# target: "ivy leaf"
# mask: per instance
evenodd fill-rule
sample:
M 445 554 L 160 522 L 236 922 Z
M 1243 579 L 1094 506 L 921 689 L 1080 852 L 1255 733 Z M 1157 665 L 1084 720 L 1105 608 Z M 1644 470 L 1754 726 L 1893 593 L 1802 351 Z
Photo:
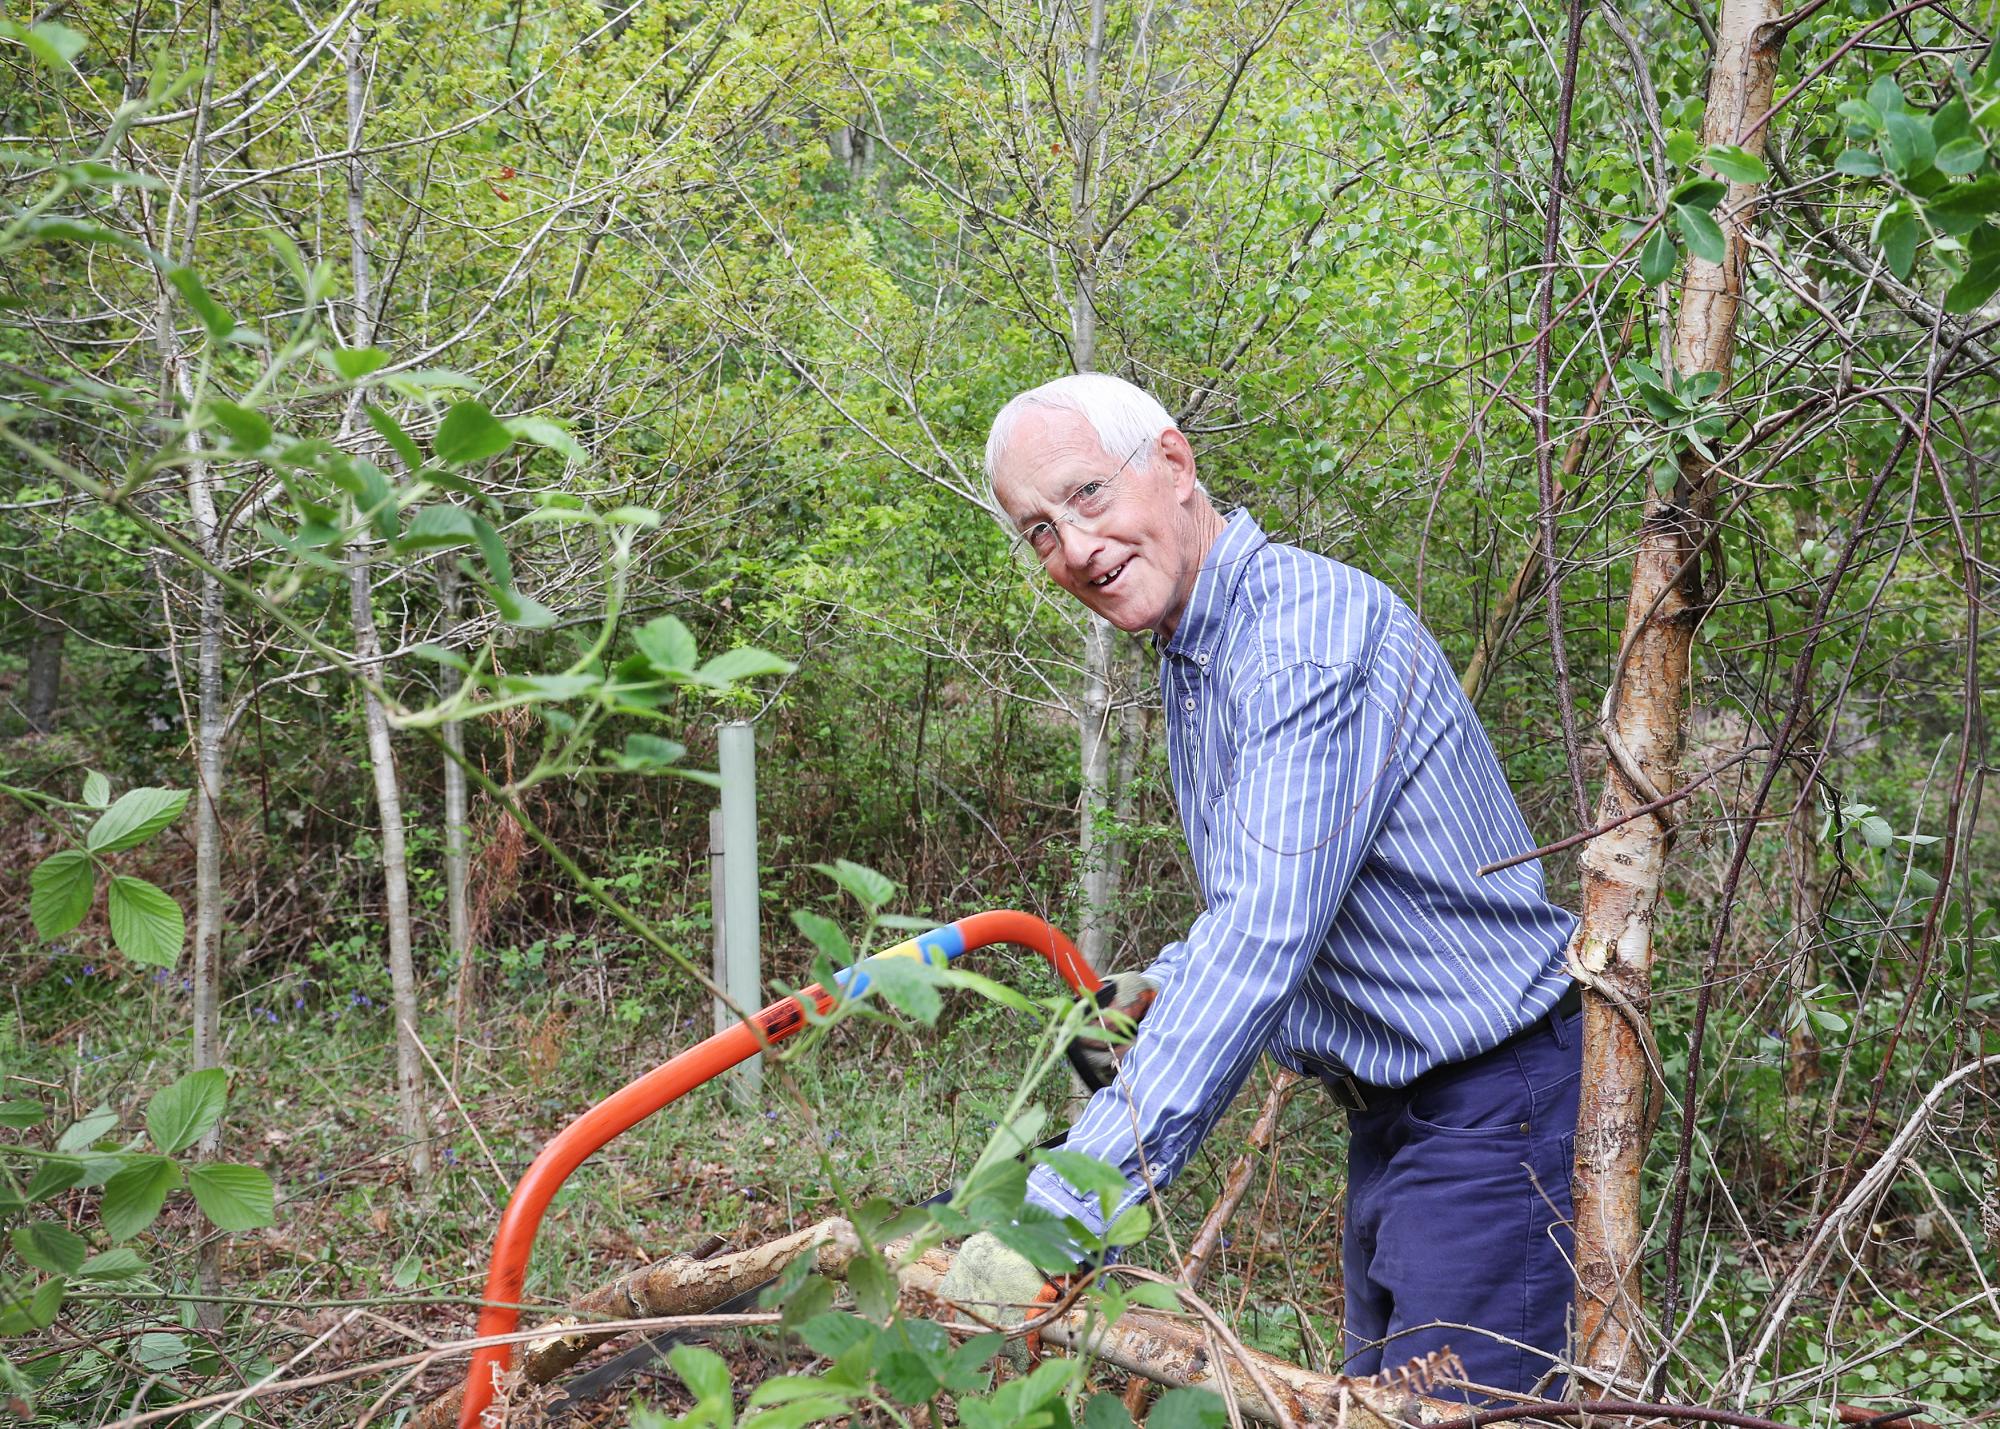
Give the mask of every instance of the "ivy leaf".
M 433 440 L 433 451 L 439 461 L 452 465 L 460 465 L 483 460 L 504 452 L 513 444 L 514 436 L 491 413 L 484 405 L 476 401 L 467 400 L 454 403 L 447 412 Z
M 52 1275 L 65 1276 L 74 1274 L 84 1262 L 87 1254 L 87 1245 L 83 1237 L 63 1226 L 52 1222 L 37 1222 L 15 1228 L 10 1235 L 16 1253 L 28 1265 Z
M 148 1133 L 158 1150 L 169 1156 L 191 1145 L 218 1123 L 227 1105 L 227 1077 L 221 1068 L 208 1068 L 186 1074 L 154 1095 L 148 1103 L 146 1117 Z
M 54 854 L 38 863 L 30 874 L 30 915 L 38 935 L 45 940 L 58 937 L 74 929 L 89 912 L 94 891 L 95 868 L 85 851 L 72 849 Z
M 127 1240 L 145 1230 L 157 1218 L 167 1194 L 180 1183 L 181 1171 L 176 1163 L 164 1156 L 139 1156 L 131 1159 L 128 1165 L 105 1183 L 100 1210 L 101 1219 L 106 1231 L 114 1241 Z
M 229 1163 L 200 1163 L 188 1169 L 188 1183 L 198 1205 L 212 1223 L 224 1231 L 240 1232 L 271 1225 L 274 1220 L 274 1187 L 267 1173 L 258 1167 Z
M 132 848 L 171 824 L 180 815 L 189 799 L 189 791 L 151 787 L 142 787 L 128 791 L 101 816 L 86 835 L 86 847 L 93 853 L 107 853 Z
M 113 942 L 129 959 L 146 966 L 171 967 L 177 962 L 185 942 L 185 924 L 182 910 L 172 897 L 147 880 L 121 875 L 112 878 L 107 902 Z
M 1705 209 L 1677 203 L 1673 209 L 1676 222 L 1691 252 L 1708 262 L 1718 264 L 1723 262 L 1726 250 L 1722 233 L 1712 214 Z
M 1671 278 L 1678 260 L 1678 248 L 1663 224 L 1654 230 L 1641 251 L 1639 265 L 1642 280 L 1649 285 L 1657 285 Z

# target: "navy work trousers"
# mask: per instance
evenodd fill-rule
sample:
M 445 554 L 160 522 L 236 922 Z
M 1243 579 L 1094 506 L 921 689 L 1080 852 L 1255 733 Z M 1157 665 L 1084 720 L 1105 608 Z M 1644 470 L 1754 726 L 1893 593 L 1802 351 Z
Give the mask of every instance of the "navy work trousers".
M 1480 1056 L 1436 1070 L 1400 1091 L 1362 1085 L 1363 1110 L 1350 1112 L 1349 1184 L 1343 1245 L 1346 1373 L 1371 1374 L 1446 1347 L 1457 1353 L 1471 1382 L 1522 1394 L 1531 1389 L 1565 1348 L 1567 1316 L 1573 1300 L 1571 1170 L 1581 1068 L 1581 1017 L 1549 1015 L 1524 1034 Z

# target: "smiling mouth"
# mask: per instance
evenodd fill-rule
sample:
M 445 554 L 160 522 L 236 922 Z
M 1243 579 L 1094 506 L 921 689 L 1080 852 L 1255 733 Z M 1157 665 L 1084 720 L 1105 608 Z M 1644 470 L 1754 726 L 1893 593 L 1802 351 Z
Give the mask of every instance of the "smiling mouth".
M 1103 575 L 1088 582 L 1091 587 L 1102 590 L 1114 583 L 1122 574 L 1129 564 L 1129 560 Z

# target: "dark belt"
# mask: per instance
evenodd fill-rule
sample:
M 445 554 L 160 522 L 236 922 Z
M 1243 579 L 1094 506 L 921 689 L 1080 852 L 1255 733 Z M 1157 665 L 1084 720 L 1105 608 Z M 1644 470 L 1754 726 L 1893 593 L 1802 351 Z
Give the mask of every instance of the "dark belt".
M 1474 1055 L 1483 1056 L 1513 1047 L 1538 1034 L 1546 1021 L 1565 1021 L 1582 1011 L 1581 986 L 1571 981 L 1556 1005 L 1546 1014 L 1484 1052 Z M 1370 1104 L 1368 1092 L 1382 1089 L 1366 1087 L 1344 1068 L 1330 1067 L 1321 1070 L 1320 1077 L 1337 1104 L 1352 1113 L 1366 1112 Z M 1433 1068 L 1399 1091 L 1412 1094 L 1429 1078 L 1446 1073 L 1464 1063 L 1452 1063 Z

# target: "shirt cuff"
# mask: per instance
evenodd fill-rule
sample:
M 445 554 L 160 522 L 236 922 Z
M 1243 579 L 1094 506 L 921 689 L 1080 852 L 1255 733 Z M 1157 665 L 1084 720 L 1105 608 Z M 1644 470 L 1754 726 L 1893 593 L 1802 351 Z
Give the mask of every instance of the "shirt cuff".
M 1059 1176 L 1050 1165 L 1037 1165 L 1029 1175 L 1026 1201 L 1058 1216 L 1072 1217 L 1101 1239 L 1105 1226 L 1097 1195 L 1078 1192 Z

